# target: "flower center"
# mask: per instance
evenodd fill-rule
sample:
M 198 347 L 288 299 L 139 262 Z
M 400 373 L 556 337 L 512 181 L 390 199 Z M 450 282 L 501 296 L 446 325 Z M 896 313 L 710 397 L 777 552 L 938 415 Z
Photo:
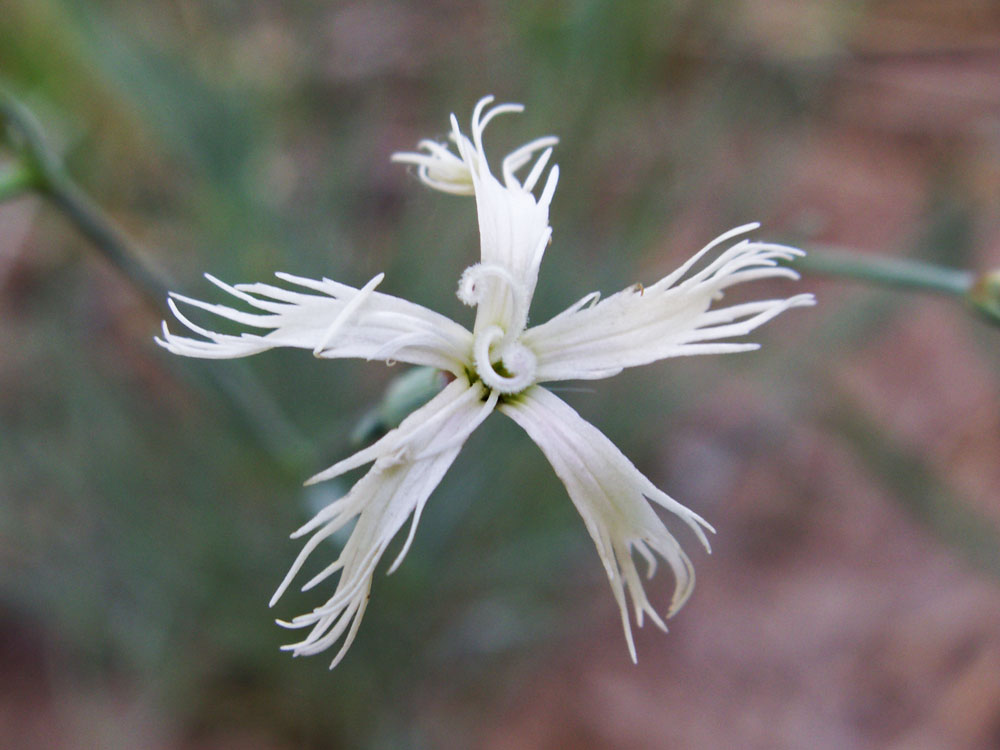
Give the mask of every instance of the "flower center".
M 537 366 L 537 361 L 533 352 L 518 341 L 504 343 L 505 333 L 500 326 L 492 325 L 476 335 L 473 353 L 476 372 L 486 386 L 503 394 L 519 393 L 534 383 Z
M 530 295 L 509 270 L 498 264 L 480 263 L 467 268 L 460 280 L 457 295 L 464 303 L 477 307 L 477 317 L 474 331 L 473 362 L 477 375 L 487 387 L 501 394 L 519 393 L 534 383 L 537 366 L 536 355 L 518 340 L 525 326 Z

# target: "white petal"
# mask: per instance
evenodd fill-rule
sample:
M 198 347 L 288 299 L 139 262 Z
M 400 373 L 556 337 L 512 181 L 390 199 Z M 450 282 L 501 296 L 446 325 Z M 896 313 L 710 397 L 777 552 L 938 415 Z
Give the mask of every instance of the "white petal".
M 551 235 L 548 219 L 549 208 L 559 177 L 558 165 L 550 169 L 540 196 L 536 198 L 532 191 L 547 165 L 555 139 L 550 137 L 535 140 L 508 156 L 503 165 L 505 181 L 502 185 L 492 174 L 483 144 L 483 132 L 487 123 L 499 112 L 520 111 L 520 105 L 500 105 L 482 114 L 483 108 L 493 100 L 490 96 L 478 104 L 472 120 L 472 140 L 458 133 L 456 139 L 463 160 L 470 165 L 477 203 L 481 248 L 481 266 L 504 269 L 513 280 L 513 288 L 507 289 L 496 283 L 491 294 L 480 295 L 475 331 L 497 324 L 512 336 L 516 336 L 526 324 L 529 304 L 535 288 L 540 264 Z M 540 148 L 542 152 L 522 186 L 513 173 L 528 163 Z
M 294 347 L 312 350 L 316 356 L 324 358 L 352 357 L 404 362 L 435 367 L 460 375 L 471 355 L 472 336 L 465 328 L 445 317 L 421 306 L 374 290 L 381 278 L 381 273 L 360 289 L 328 280 L 312 280 L 279 273 L 278 278 L 313 291 L 306 293 L 263 284 L 230 286 L 209 277 L 211 281 L 256 311 L 250 312 L 174 294 L 168 304 L 181 324 L 205 338 L 199 339 L 174 334 L 164 325 L 164 336 L 156 342 L 175 354 L 205 358 L 233 358 L 251 355 L 276 347 Z M 177 302 L 205 310 L 218 316 L 264 332 L 235 335 L 213 332 L 192 322 L 180 310 Z
M 620 610 L 626 639 L 633 662 L 636 658 L 626 597 L 628 593 L 637 623 L 641 628 L 646 613 L 661 629 L 666 627 L 645 594 L 632 552 L 636 551 L 647 561 L 649 577 L 655 570 L 655 554 L 665 559 L 675 574 L 676 585 L 667 616 L 673 615 L 685 602 L 694 588 L 693 564 L 649 503 L 654 502 L 680 517 L 695 533 L 708 550 L 709 546 L 703 529 L 713 530 L 702 518 L 658 489 L 598 430 L 579 416 L 571 407 L 546 389 L 536 385 L 498 408 L 521 426 L 539 446 L 564 484 L 596 545 Z
M 451 140 L 457 144 L 468 144 L 468 149 L 464 151 L 460 145 L 457 156 L 446 144 L 427 139 L 420 141 L 417 146 L 424 151 L 398 152 L 392 155 L 392 161 L 417 165 L 418 176 L 426 185 L 440 191 L 457 195 L 472 195 L 476 192 L 473 180 L 473 171 L 479 169 L 481 163 L 478 158 L 466 159 L 468 154 L 482 153 L 482 135 L 487 124 L 499 114 L 523 112 L 523 104 L 505 104 L 494 107 L 484 114 L 484 109 L 494 100 L 490 95 L 480 100 L 475 109 L 472 122 L 473 143 L 462 134 L 453 114 Z M 508 186 L 522 186 L 514 174 L 533 159 L 535 152 L 549 150 L 559 141 L 551 135 L 533 140 L 510 153 L 503 161 L 503 175 Z M 526 190 L 532 190 L 548 158 L 548 154 L 543 154 L 536 163 L 524 186 Z
M 489 172 L 475 178 L 481 249 L 481 267 L 501 267 L 513 278 L 513 285 L 509 288 L 498 283 L 491 292 L 478 301 L 476 330 L 497 324 L 515 337 L 526 325 L 530 303 L 537 281 L 541 260 L 550 240 L 551 232 L 548 221 L 548 204 L 558 178 L 558 167 L 553 167 L 549 174 L 549 179 L 543 201 L 536 200 L 533 194 L 519 187 L 504 187 Z
M 758 226 L 746 225 L 721 236 L 671 274 L 650 287 L 635 285 L 592 305 L 583 300 L 549 321 L 526 331 L 521 341 L 537 355 L 537 381 L 605 378 L 629 367 L 646 364 L 668 357 L 744 351 L 757 348 L 756 344 L 718 341 L 746 335 L 786 309 L 815 304 L 812 294 L 713 308 L 725 289 L 738 283 L 769 277 L 799 278 L 794 271 L 777 263 L 803 254 L 795 248 L 746 240 L 738 242 L 701 270 L 687 276 L 695 262 L 720 243 Z
M 539 266 L 550 236 L 548 211 L 558 180 L 558 166 L 551 167 L 538 198 L 532 191 L 541 180 L 558 139 L 551 136 L 536 139 L 510 153 L 502 162 L 503 184 L 492 174 L 483 144 L 484 129 L 497 115 L 523 111 L 521 104 L 502 104 L 490 107 L 494 97 L 488 95 L 477 103 L 471 120 L 471 138 L 463 134 L 455 116 L 451 116 L 452 128 L 450 136 L 457 148 L 457 156 L 444 144 L 424 140 L 418 145 L 428 153 L 408 152 L 394 154 L 393 160 L 417 165 L 419 178 L 431 187 L 454 194 L 474 194 L 476 198 L 481 240 L 481 268 L 490 270 L 488 278 L 484 278 L 474 302 L 478 305 L 476 332 L 497 324 L 509 335 L 507 344 L 522 331 L 527 321 L 528 307 L 536 285 Z M 532 163 L 523 183 L 516 178 L 516 172 Z M 501 282 L 498 271 L 508 277 Z
M 496 406 L 497 395 L 489 396 L 481 384 L 470 385 L 464 378 L 454 381 L 426 405 L 411 414 L 381 441 L 337 466 L 337 473 L 373 460 L 375 465 L 355 484 L 347 495 L 333 502 L 292 536 L 311 535 L 272 599 L 272 607 L 319 544 L 355 519 L 356 523 L 338 559 L 308 581 L 302 589 L 312 588 L 337 571 L 341 571 L 334 593 L 326 603 L 282 625 L 287 627 L 311 629 L 303 641 L 284 647 L 295 655 L 310 655 L 325 650 L 343 638 L 343 642 L 330 668 L 336 665 L 350 647 L 365 609 L 374 571 L 385 550 L 407 519 L 412 517 L 410 534 L 389 572 L 399 564 L 407 552 L 426 501 L 456 457 L 466 439 Z
M 446 145 L 427 140 L 419 142 L 418 147 L 424 149 L 428 153 L 412 152 L 398 152 L 392 155 L 391 161 L 418 165 L 417 173 L 420 180 L 430 187 L 453 195 L 474 195 L 474 189 L 471 174 L 468 166 L 461 158 L 450 151 Z

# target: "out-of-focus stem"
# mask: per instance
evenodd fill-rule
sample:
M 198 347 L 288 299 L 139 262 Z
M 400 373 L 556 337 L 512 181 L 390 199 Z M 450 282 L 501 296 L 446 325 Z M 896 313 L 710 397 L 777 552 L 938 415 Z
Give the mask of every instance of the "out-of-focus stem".
M 151 268 L 141 257 L 125 235 L 110 219 L 63 171 L 44 180 L 41 190 L 50 200 L 72 223 L 75 227 L 97 247 L 105 259 L 118 269 L 153 306 L 162 310 L 169 291 L 170 284 L 162 275 Z
M 146 263 L 126 236 L 100 208 L 75 183 L 67 173 L 62 162 L 46 144 L 41 127 L 30 112 L 13 97 L 0 90 L 0 126 L 18 158 L 10 168 L 12 188 L 20 188 L 19 193 L 31 188 L 40 193 L 62 212 L 108 261 L 118 269 L 153 306 L 160 310 L 165 310 L 165 302 L 170 286 L 163 277 Z M 0 181 L 0 200 L 4 197 Z
M 171 284 L 163 275 L 149 265 L 130 240 L 101 208 L 74 182 L 55 153 L 47 147 L 41 128 L 29 111 L 15 99 L 0 89 L 0 135 L 14 150 L 16 158 L 6 172 L 0 172 L 0 201 L 33 189 L 50 201 L 137 290 L 154 309 L 164 314 Z M 312 449 L 248 371 L 234 363 L 225 373 L 220 369 L 196 370 L 198 377 L 207 383 L 248 426 L 260 445 L 266 450 L 281 468 L 300 474 L 304 463 L 311 463 L 313 456 Z
M 820 247 L 810 249 L 807 256 L 795 259 L 795 268 L 801 272 L 833 276 L 904 289 L 941 294 L 961 299 L 973 312 L 994 326 L 1000 326 L 1000 269 L 978 274 L 970 271 L 946 268 L 915 260 L 857 253 L 836 248 Z
M 805 257 L 795 259 L 795 268 L 803 272 L 851 278 L 867 282 L 903 288 L 932 292 L 965 298 L 971 290 L 975 282 L 975 276 L 972 272 L 946 268 L 915 260 L 858 253 L 831 247 L 812 247 Z

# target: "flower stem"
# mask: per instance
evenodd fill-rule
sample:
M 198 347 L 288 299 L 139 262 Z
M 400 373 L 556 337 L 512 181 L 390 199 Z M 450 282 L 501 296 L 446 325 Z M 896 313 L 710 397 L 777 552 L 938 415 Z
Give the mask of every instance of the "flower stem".
M 972 272 L 946 268 L 915 260 L 857 253 L 832 247 L 810 248 L 808 255 L 795 260 L 795 268 L 804 272 L 850 278 L 872 283 L 943 294 L 965 298 L 973 287 L 975 276 Z
M 67 217 L 82 234 L 87 237 L 105 258 L 128 278 L 153 306 L 162 310 L 169 290 L 169 283 L 144 261 L 129 241 L 110 219 L 71 179 L 61 161 L 46 144 L 40 126 L 28 110 L 12 97 L 0 90 L 0 125 L 4 126 L 5 134 L 20 159 L 12 169 L 15 178 L 20 177 L 20 192 L 32 188 L 44 196 Z M 0 182 L 0 199 L 5 198 Z
M 807 274 L 829 275 L 905 289 L 941 294 L 957 298 L 982 319 L 995 326 L 1000 326 L 1000 268 L 978 274 L 971 271 L 947 268 L 915 260 L 857 253 L 838 248 L 822 247 L 811 249 L 806 256 L 796 259 L 794 268 Z
M 121 231 L 89 196 L 84 193 L 63 171 L 46 179 L 41 190 L 84 236 L 91 241 L 105 259 L 121 272 L 152 305 L 161 310 L 168 295 L 170 284 L 162 275 L 151 268 Z
M 13 167 L 0 174 L 0 202 L 33 189 L 55 206 L 132 285 L 152 308 L 163 314 L 171 285 L 166 277 L 150 265 L 136 246 L 102 209 L 71 179 L 62 162 L 46 144 L 40 126 L 30 112 L 13 97 L 0 89 L 0 140 L 5 140 L 17 155 Z M 277 466 L 300 475 L 303 463 L 314 462 L 312 448 L 246 368 L 235 366 L 225 369 L 186 368 L 214 391 L 250 430 L 259 444 L 274 459 Z

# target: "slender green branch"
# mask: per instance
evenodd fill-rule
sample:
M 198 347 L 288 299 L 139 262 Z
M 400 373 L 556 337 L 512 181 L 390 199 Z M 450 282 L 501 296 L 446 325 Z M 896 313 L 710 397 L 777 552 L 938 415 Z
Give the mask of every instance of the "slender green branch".
M 166 312 L 166 302 L 172 285 L 166 277 L 151 266 L 128 237 L 94 201 L 72 180 L 61 161 L 46 144 L 41 127 L 29 111 L 15 99 L 0 89 L 0 134 L 13 150 L 17 158 L 10 170 L 10 187 L 5 191 L 4 173 L 0 173 L 0 200 L 34 189 L 49 200 L 133 286 L 160 313 Z M 301 463 L 313 461 L 313 452 L 309 443 L 301 436 L 248 370 L 234 364 L 232 368 L 188 369 L 210 386 L 248 427 L 259 443 L 282 468 L 301 475 Z
M 833 276 L 892 287 L 939 294 L 959 298 L 976 314 L 993 325 L 1000 326 L 1000 270 L 977 274 L 970 271 L 946 268 L 915 260 L 863 254 L 832 247 L 811 248 L 807 256 L 795 260 L 794 267 L 801 272 Z
M 105 259 L 121 272 L 147 299 L 157 309 L 163 310 L 171 285 L 165 277 L 150 267 L 123 233 L 91 198 L 83 192 L 63 171 L 49 177 L 45 182 L 43 191 L 54 205 L 68 218 L 75 227 L 97 247 Z
M 23 185 L 34 188 L 50 200 L 99 251 L 109 262 L 124 274 L 154 307 L 163 311 L 170 284 L 145 262 L 122 232 L 98 206 L 71 179 L 60 160 L 46 144 L 41 127 L 29 111 L 12 97 L 0 90 L 0 125 L 4 126 L 6 136 L 19 158 L 19 164 L 12 169 L 22 174 Z
M 795 268 L 803 272 L 843 277 L 884 285 L 944 294 L 963 298 L 970 292 L 975 280 L 974 274 L 968 271 L 946 268 L 910 259 L 863 254 L 832 247 L 811 248 L 806 256 L 795 260 Z

